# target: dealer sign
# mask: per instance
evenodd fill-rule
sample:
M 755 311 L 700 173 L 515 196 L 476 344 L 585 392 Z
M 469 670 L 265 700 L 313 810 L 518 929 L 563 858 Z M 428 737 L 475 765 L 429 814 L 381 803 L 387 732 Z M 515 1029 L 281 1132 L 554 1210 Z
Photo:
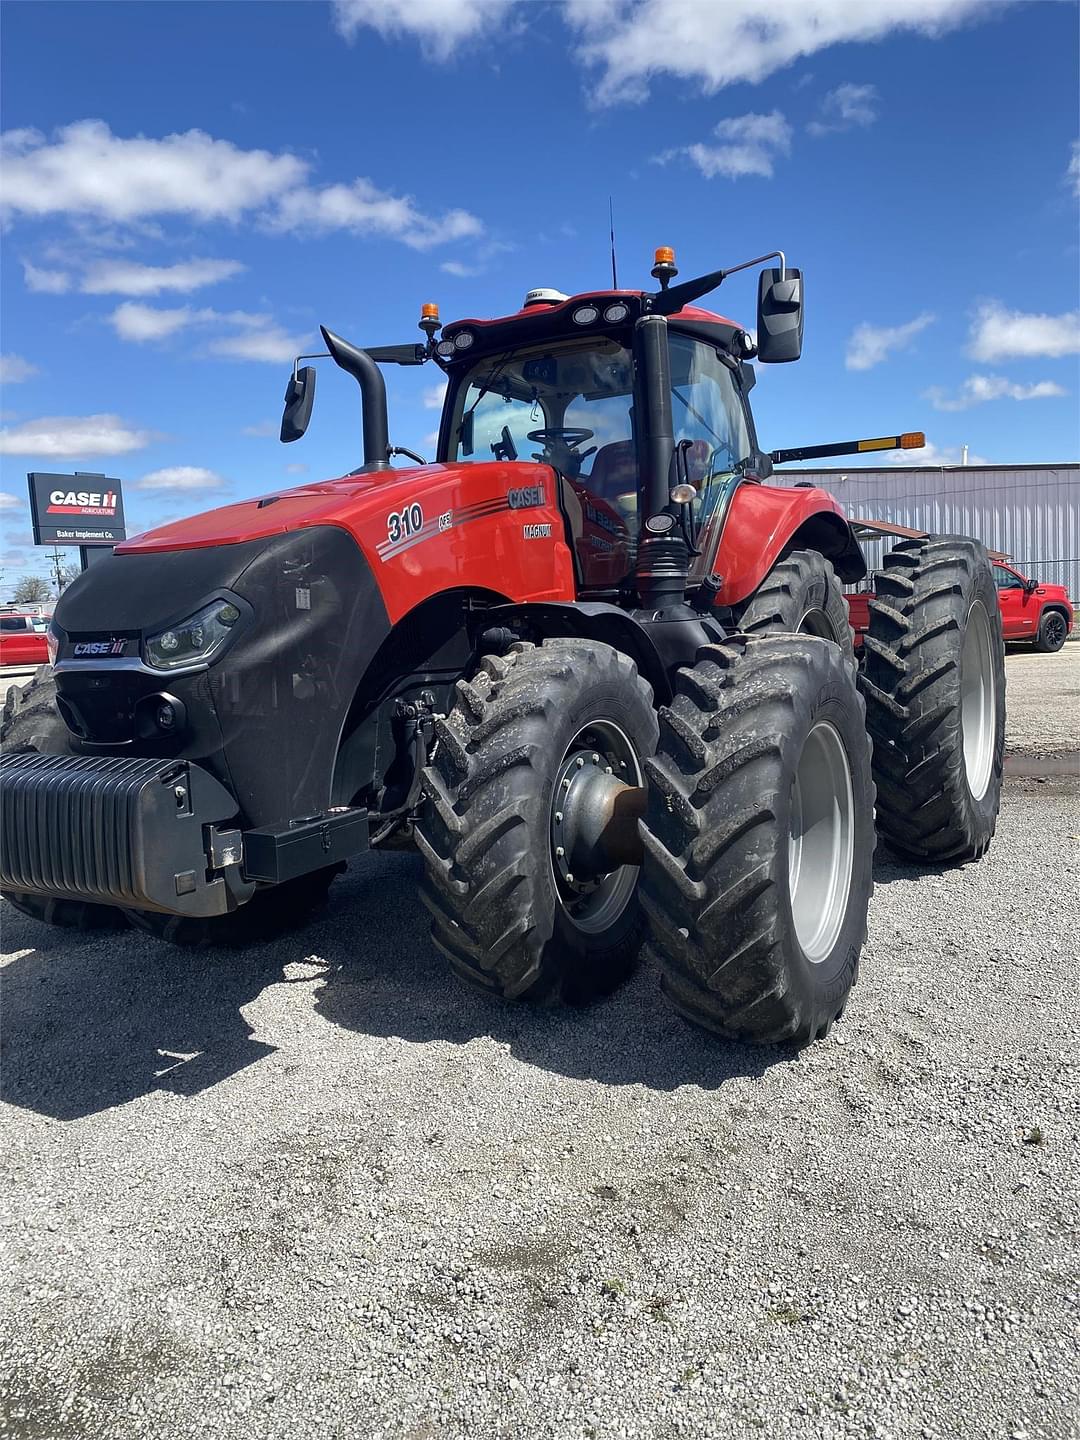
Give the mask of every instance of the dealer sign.
M 119 480 L 96 474 L 51 474 L 36 472 L 28 474 L 29 491 L 34 543 L 38 545 L 61 545 L 100 546 L 117 544 L 126 537 L 121 484 Z

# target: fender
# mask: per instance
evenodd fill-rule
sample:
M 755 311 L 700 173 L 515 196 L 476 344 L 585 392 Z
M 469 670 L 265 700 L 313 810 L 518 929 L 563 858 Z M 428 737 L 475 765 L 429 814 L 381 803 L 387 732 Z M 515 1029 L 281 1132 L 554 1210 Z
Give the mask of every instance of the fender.
M 786 548 L 814 548 L 831 560 L 840 579 L 849 584 L 865 577 L 867 569 L 862 550 L 838 501 L 825 490 L 815 487 L 784 488 L 757 484 L 742 484 L 734 492 L 712 569 L 723 577 L 716 604 L 731 607 L 747 599 L 759 586 Z

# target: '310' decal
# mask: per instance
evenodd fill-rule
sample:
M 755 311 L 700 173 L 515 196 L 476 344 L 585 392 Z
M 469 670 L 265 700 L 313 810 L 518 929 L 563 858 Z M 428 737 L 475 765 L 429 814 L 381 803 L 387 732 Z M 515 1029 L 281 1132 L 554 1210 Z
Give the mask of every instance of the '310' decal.
M 413 503 L 398 512 L 391 512 L 387 518 L 387 530 L 389 543 L 395 544 L 418 533 L 424 525 L 424 518 L 421 506 L 417 503 Z

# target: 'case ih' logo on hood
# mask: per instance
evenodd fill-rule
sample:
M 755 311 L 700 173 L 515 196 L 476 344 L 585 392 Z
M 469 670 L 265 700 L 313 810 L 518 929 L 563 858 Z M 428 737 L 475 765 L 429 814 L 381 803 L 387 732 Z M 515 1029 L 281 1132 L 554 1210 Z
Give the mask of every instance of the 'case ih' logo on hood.
M 123 639 L 115 639 L 111 638 L 95 641 L 77 642 L 73 644 L 72 652 L 75 657 L 98 656 L 118 656 L 124 653 L 127 642 Z
M 50 492 L 46 514 L 94 515 L 99 516 L 115 516 L 117 504 L 116 492 L 108 490 L 102 492 L 80 491 L 67 491 L 58 489 Z

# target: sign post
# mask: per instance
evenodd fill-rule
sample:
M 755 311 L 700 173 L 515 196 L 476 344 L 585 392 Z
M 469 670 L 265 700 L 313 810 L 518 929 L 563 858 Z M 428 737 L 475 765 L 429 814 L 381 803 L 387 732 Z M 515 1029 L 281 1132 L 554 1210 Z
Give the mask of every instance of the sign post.
M 28 476 L 29 494 L 34 544 L 38 546 L 79 546 L 83 571 L 103 551 L 126 538 L 121 481 L 101 474 L 81 472 L 62 474 L 31 472 Z

